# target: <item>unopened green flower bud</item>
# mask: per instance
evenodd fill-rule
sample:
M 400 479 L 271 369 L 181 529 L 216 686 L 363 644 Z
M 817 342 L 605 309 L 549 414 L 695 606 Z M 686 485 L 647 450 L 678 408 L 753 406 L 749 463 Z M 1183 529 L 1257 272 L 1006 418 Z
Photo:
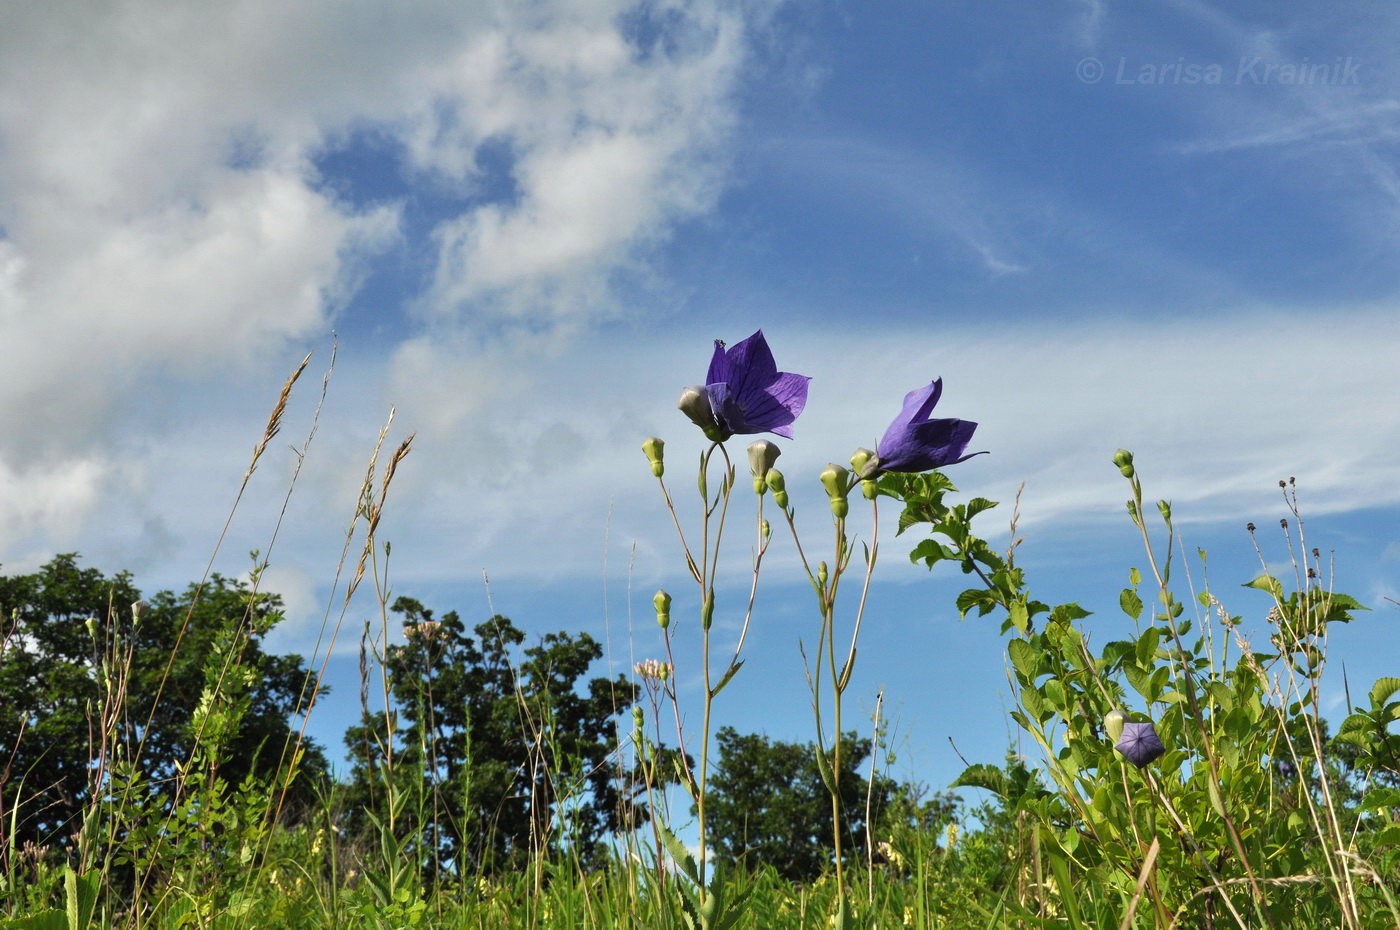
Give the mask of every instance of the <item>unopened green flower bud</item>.
M 774 491 L 774 502 L 782 510 L 787 511 L 789 504 L 789 497 L 786 491 Z
M 672 597 L 663 590 L 659 590 L 654 597 L 654 605 L 659 626 L 664 630 L 669 626 L 670 618 L 670 609 L 672 601 Z
M 847 499 L 849 473 L 843 468 L 834 464 L 830 464 L 820 473 L 820 479 L 827 491 L 830 500 L 831 512 L 838 518 L 844 519 L 849 511 L 849 505 Z
M 847 484 L 849 472 L 843 468 L 834 464 L 828 464 L 819 477 L 829 496 L 833 498 L 844 497 L 849 489 Z
M 827 563 L 823 561 L 819 563 L 818 572 L 818 582 L 824 589 L 829 579 L 829 572 Z
M 1131 478 L 1134 476 L 1135 472 L 1132 453 L 1126 450 L 1120 449 L 1113 455 L 1113 463 L 1119 467 L 1124 477 Z
M 636 730 L 641 731 L 644 727 L 644 713 L 642 707 L 636 704 L 633 709 L 633 717 Z
M 1121 737 L 1124 725 L 1127 720 L 1127 715 L 1121 710 L 1115 709 L 1107 713 L 1103 719 L 1104 728 L 1110 742 L 1116 744 Z
M 85 623 L 86 628 L 89 633 L 90 637 L 96 640 L 98 633 L 98 627 L 96 617 L 88 617 Z
M 747 449 L 751 472 L 757 481 L 765 478 L 781 453 L 780 447 L 768 440 L 760 439 L 749 444 Z
M 878 495 L 878 481 L 866 479 L 861 481 L 861 485 L 862 495 L 868 500 L 874 501 Z
M 664 441 L 656 437 L 650 437 L 642 443 L 642 449 L 647 456 L 654 476 L 660 478 L 664 473 Z
M 149 613 L 151 605 L 144 599 L 140 599 L 132 603 L 131 608 L 133 621 L 133 625 L 138 625 L 145 616 Z
M 850 458 L 850 463 L 854 472 L 862 478 L 868 477 L 870 473 L 874 471 L 874 465 L 876 458 L 874 451 L 862 447 L 857 449 Z
M 780 492 L 785 490 L 785 480 L 783 475 L 778 469 L 770 468 L 765 477 L 766 482 L 771 490 L 775 492 Z
M 1158 505 L 1158 509 L 1165 521 L 1171 521 L 1171 510 L 1170 503 L 1165 500 L 1159 500 Z
M 715 419 L 709 394 L 704 386 L 695 385 L 685 388 L 679 398 L 678 407 L 689 419 L 702 429 L 706 436 L 713 441 L 721 441 L 728 437 L 722 434 Z
M 1135 503 L 1132 499 L 1126 502 L 1128 511 L 1135 522 L 1138 518 L 1138 511 Z
M 714 593 L 711 591 L 706 597 L 702 606 L 702 629 L 708 631 L 711 627 L 713 620 L 714 604 Z
M 761 524 L 761 529 L 762 535 L 765 540 L 769 538 L 771 534 L 771 527 L 768 520 L 764 519 Z

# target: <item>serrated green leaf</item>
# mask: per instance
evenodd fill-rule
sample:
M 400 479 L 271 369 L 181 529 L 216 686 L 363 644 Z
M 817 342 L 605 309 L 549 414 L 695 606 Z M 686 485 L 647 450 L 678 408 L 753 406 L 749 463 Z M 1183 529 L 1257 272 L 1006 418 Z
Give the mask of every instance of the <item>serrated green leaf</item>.
M 1043 721 L 1045 717 L 1045 710 L 1044 701 L 1040 693 L 1033 687 L 1022 688 L 1021 695 L 1022 704 L 1030 714 L 1032 720 L 1037 724 Z
M 1022 639 L 1013 639 L 1008 644 L 1008 653 L 1014 667 L 1024 677 L 1027 682 L 1033 681 L 1035 677 L 1035 670 L 1038 663 L 1038 657 L 1034 648 L 1026 641 Z
M 1009 612 L 1008 622 L 1018 630 L 1023 636 L 1029 631 L 1029 614 L 1025 603 L 1019 600 L 1013 602 L 1010 607 Z
M 1367 792 L 1357 810 L 1366 812 L 1389 808 L 1393 809 L 1400 808 L 1400 789 L 1389 787 L 1376 787 Z
M 1281 582 L 1269 575 L 1264 574 L 1247 583 L 1242 586 L 1254 588 L 1270 593 L 1274 597 L 1279 600 L 1283 600 L 1283 588 Z
M 694 858 L 684 845 L 666 826 L 658 820 L 655 825 L 668 853 L 676 864 L 697 886 L 701 883 L 697 865 Z
M 1145 698 L 1150 700 L 1151 686 L 1151 675 L 1140 667 L 1133 665 L 1126 665 L 1123 669 L 1131 687 Z
M 966 505 L 966 518 L 970 520 L 979 513 L 989 510 L 998 506 L 998 503 L 981 497 L 973 497 Z
M 1003 798 L 1008 798 L 1010 784 L 1004 771 L 996 766 L 980 763 L 966 768 L 949 787 L 971 787 L 987 790 Z
M 1400 691 L 1400 678 L 1392 677 L 1383 677 L 1377 680 L 1370 691 L 1370 697 L 1373 708 L 1380 708 L 1392 699 L 1396 693 Z

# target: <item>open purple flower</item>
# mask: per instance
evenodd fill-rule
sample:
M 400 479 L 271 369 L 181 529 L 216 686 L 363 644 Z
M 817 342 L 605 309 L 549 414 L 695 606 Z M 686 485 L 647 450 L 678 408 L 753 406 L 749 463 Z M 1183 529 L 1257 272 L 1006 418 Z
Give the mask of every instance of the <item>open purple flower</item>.
M 976 429 L 977 423 L 953 418 L 933 419 L 929 416 L 942 394 L 941 377 L 926 387 L 912 391 L 906 395 L 901 412 L 890 425 L 878 445 L 875 457 L 868 461 L 862 478 L 871 478 L 886 472 L 920 472 L 958 463 L 984 452 L 963 454 Z
M 727 348 L 717 339 L 703 390 L 709 403 L 709 416 L 713 418 L 713 424 L 707 424 L 705 406 L 693 393 L 697 389 L 689 388 L 683 393 L 680 407 L 716 441 L 722 441 L 732 435 L 771 432 L 786 438 L 792 438 L 792 424 L 805 407 L 810 377 L 777 370 L 775 361 L 760 329 L 749 337 Z
M 1149 723 L 1124 723 L 1121 737 L 1114 747 L 1130 762 L 1141 769 L 1167 752 L 1155 730 L 1153 724 Z

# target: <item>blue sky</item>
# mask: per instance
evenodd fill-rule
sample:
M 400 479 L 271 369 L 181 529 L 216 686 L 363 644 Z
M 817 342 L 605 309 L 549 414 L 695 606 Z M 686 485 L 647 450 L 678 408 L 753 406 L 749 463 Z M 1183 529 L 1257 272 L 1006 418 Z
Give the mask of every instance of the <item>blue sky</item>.
M 1234 613 L 1263 617 L 1263 595 L 1236 588 L 1260 569 L 1243 524 L 1256 521 L 1268 560 L 1284 560 L 1278 478 L 1297 476 L 1311 544 L 1336 552 L 1338 585 L 1377 609 L 1333 639 L 1353 685 L 1394 672 L 1400 543 L 1397 271 L 1400 11 L 1381 5 L 1063 2 L 1046 4 L 545 2 L 496 5 L 225 2 L 194 7 L 138 0 L 118 6 L 16 5 L 0 15 L 0 563 L 21 572 L 74 549 L 103 570 L 131 569 L 146 588 L 181 586 L 203 573 L 282 377 L 310 350 L 314 360 L 214 562 L 227 575 L 246 571 L 248 549 L 270 550 L 269 581 L 291 608 L 273 646 L 310 653 L 324 616 L 339 617 L 334 571 L 374 438 L 393 407 L 390 444 L 416 432 L 380 530 L 393 543 L 392 590 L 478 620 L 493 606 L 532 633 L 583 629 L 608 642 L 614 671 L 659 653 L 649 598 L 662 585 L 688 603 L 677 542 L 638 446 L 648 434 L 667 438 L 673 485 L 693 518 L 686 468 L 702 439 L 673 406 L 681 387 L 702 379 L 712 342 L 765 330 L 781 368 L 813 376 L 810 401 L 782 458 L 808 539 L 825 536 L 818 470 L 879 438 L 905 392 L 943 376 L 942 412 L 981 423 L 975 446 L 992 452 L 956 467 L 961 489 L 1008 503 L 983 518 L 987 536 L 1004 542 L 1008 504 L 1023 481 L 1021 560 L 1042 599 L 1084 602 L 1100 642 L 1124 628 L 1116 596 L 1142 552 L 1121 509 L 1127 487 L 1108 461 L 1118 446 L 1134 449 L 1151 497 L 1171 498 L 1188 552 L 1208 548 L 1215 587 Z M 856 720 L 881 687 L 901 718 L 898 774 L 945 786 L 961 769 L 948 738 L 972 761 L 998 761 L 1007 741 L 1002 643 L 993 620 L 958 622 L 951 602 L 963 579 L 905 564 L 906 540 L 886 537 L 851 700 Z M 718 703 L 721 721 L 786 740 L 812 737 L 797 641 L 815 636 L 816 612 L 784 538 L 765 569 L 745 670 Z M 331 662 L 334 693 L 311 727 L 334 751 L 356 708 L 354 633 L 376 607 L 361 589 Z M 324 410 L 281 528 L 273 532 L 336 333 L 340 350 Z M 737 586 L 748 554 L 741 545 L 728 558 Z M 734 598 L 715 622 L 733 638 Z

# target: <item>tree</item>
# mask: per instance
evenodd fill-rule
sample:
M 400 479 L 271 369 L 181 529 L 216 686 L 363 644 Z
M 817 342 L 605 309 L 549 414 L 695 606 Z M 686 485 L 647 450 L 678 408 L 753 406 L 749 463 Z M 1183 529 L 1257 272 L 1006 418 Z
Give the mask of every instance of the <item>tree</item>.
M 790 881 L 815 879 L 831 862 L 833 849 L 831 796 L 823 784 L 813 743 L 786 743 L 755 734 L 741 735 L 731 727 L 723 727 L 716 735 L 718 762 L 708 781 L 706 802 L 709 834 L 717 852 L 732 860 L 745 859 L 750 865 L 769 865 Z M 872 787 L 867 772 L 857 771 L 871 751 L 871 742 L 848 733 L 843 741 L 841 783 L 844 827 L 843 848 L 852 861 L 866 858 L 866 806 L 868 790 L 872 817 L 877 825 L 893 800 L 900 795 L 898 783 L 877 773 Z
M 114 760 L 120 759 L 151 793 L 169 795 L 169 788 L 156 788 L 190 758 L 198 739 L 191 725 L 204 692 L 212 654 L 233 657 L 244 684 L 237 715 L 223 717 L 232 727 L 210 769 L 217 778 L 235 786 L 251 775 L 271 781 L 277 772 L 307 678 L 301 656 L 269 656 L 260 649 L 261 636 L 280 618 L 281 600 L 274 594 L 254 594 L 245 582 L 214 575 L 200 588 L 192 583 L 182 594 L 162 590 L 134 613 L 133 607 L 142 597 L 126 571 L 109 577 L 94 568 L 79 568 L 77 554 L 59 555 L 33 574 L 0 577 L 0 695 L 0 799 L 5 831 L 15 811 L 15 843 L 68 844 L 80 825 L 95 780 L 111 777 Z M 307 743 L 298 784 L 326 776 L 328 765 L 319 747 Z M 112 725 L 105 758 L 101 753 L 104 709 Z M 108 690 L 125 673 L 126 687 Z
M 398 837 L 417 837 L 418 860 L 435 875 L 451 870 L 463 875 L 519 867 L 534 853 L 566 846 L 586 861 L 598 854 L 603 836 L 620 828 L 636 809 L 631 789 L 619 778 L 615 752 L 615 719 L 635 702 L 638 689 L 625 678 L 592 678 L 581 691 L 580 682 L 604 650 L 589 634 L 548 633 L 537 645 L 525 648 L 518 667 L 512 666 L 511 651 L 523 643 L 526 635 L 500 614 L 475 627 L 472 638 L 455 610 L 438 619 L 417 600 L 399 596 L 390 609 L 403 617 L 406 642 L 389 648 L 386 658 L 392 701 L 392 717 L 378 710 L 345 734 L 354 762 L 348 811 L 372 810 L 383 824 L 391 814 Z

